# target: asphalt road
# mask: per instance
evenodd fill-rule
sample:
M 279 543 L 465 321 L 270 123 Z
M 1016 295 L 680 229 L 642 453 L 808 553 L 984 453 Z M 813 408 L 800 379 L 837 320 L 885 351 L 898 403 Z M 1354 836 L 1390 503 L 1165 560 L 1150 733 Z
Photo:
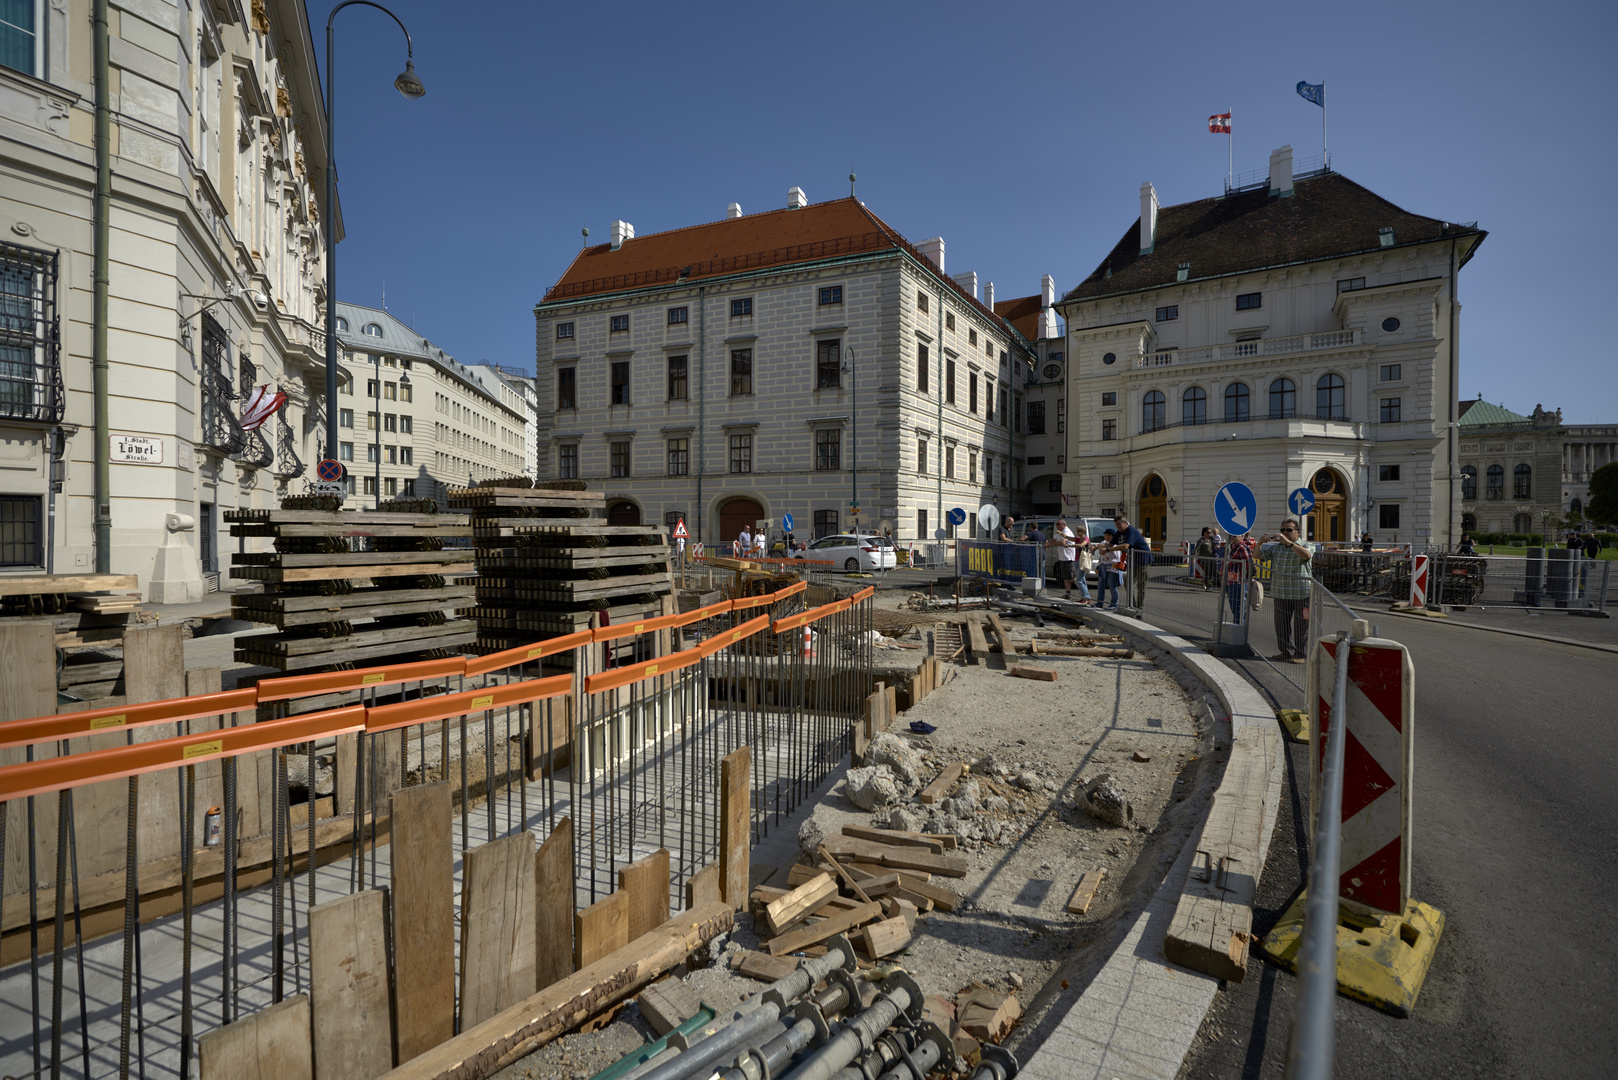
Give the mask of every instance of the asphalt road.
M 1372 615 L 1382 635 L 1402 641 L 1412 652 L 1417 681 L 1412 895 L 1445 911 L 1447 925 L 1413 1016 L 1401 1021 L 1339 995 L 1335 1075 L 1340 1078 L 1467 1077 L 1606 1077 L 1618 1074 L 1618 1027 L 1612 1002 L 1618 990 L 1618 795 L 1613 762 L 1618 759 L 1618 654 L 1498 634 L 1459 624 Z M 1256 959 L 1244 983 L 1223 986 L 1179 1075 L 1185 1078 L 1282 1077 L 1297 982 L 1292 974 Z M 1303 885 L 1307 856 L 1298 841 L 1306 819 L 1307 764 L 1302 747 L 1293 746 L 1289 804 L 1283 806 L 1259 890 L 1255 930 L 1266 933 Z M 1233 661 L 1267 689 L 1280 707 L 1302 707 L 1301 666 Z M 1609 637 L 1609 625 L 1566 618 L 1532 628 L 1564 637 Z

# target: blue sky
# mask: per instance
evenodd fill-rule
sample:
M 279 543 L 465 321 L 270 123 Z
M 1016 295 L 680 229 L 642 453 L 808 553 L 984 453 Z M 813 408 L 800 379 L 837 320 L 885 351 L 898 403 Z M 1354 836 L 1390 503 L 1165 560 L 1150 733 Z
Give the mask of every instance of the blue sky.
M 403 38 L 384 14 L 356 5 L 338 16 L 338 163 L 347 237 L 339 249 L 340 297 L 387 308 L 464 361 L 533 366 L 533 306 L 578 252 L 582 224 L 601 243 L 617 217 L 644 234 L 720 218 L 731 200 L 749 212 L 781 206 L 795 184 L 815 202 L 846 195 L 851 169 L 866 205 L 912 240 L 944 235 L 949 271 L 976 270 L 1002 298 L 1033 293 L 1047 271 L 1065 292 L 1090 272 L 1138 215 L 1138 185 L 1149 178 L 1166 204 L 1218 194 L 1226 172 L 1226 139 L 1206 133 L 1207 115 L 1234 109 L 1236 172 L 1265 171 L 1270 149 L 1290 142 L 1300 160 L 1320 155 L 1321 111 L 1294 94 L 1296 81 L 1326 82 L 1333 167 L 1413 213 L 1477 223 L 1491 234 L 1462 274 L 1461 391 L 1527 413 L 1539 402 L 1577 423 L 1618 420 L 1618 350 L 1598 313 L 1614 303 L 1618 164 L 1610 113 L 1618 92 L 1618 5 L 1549 3 L 1163 4 L 554 4 L 396 0 L 390 5 L 410 28 L 427 97 L 409 103 L 390 87 L 404 59 Z M 331 3 L 315 0 L 309 11 L 318 49 Z

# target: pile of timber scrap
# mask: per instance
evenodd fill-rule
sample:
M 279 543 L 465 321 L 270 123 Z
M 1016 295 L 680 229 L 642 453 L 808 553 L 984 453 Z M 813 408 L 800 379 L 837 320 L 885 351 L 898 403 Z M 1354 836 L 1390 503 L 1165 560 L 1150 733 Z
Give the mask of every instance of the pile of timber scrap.
M 87 575 L 33 574 L 0 577 L 0 619 L 9 624 L 49 624 L 58 653 L 37 658 L 41 664 L 53 664 L 58 670 L 58 691 L 83 700 L 99 700 L 122 694 L 123 664 L 122 642 L 124 633 L 140 621 L 140 593 L 127 592 L 138 585 L 135 575 L 91 574 Z
M 457 655 L 477 637 L 473 621 L 453 614 L 473 602 L 474 590 L 458 579 L 471 570 L 470 527 L 466 516 L 429 513 L 427 500 L 400 500 L 384 512 L 355 514 L 316 509 L 242 510 L 225 512 L 233 536 L 273 539 L 274 552 L 233 554 L 233 575 L 265 583 L 265 592 L 232 596 L 233 617 L 276 626 L 281 633 L 239 639 L 235 659 L 288 672 L 304 673 Z
M 667 536 L 660 526 L 606 524 L 600 517 L 605 508 L 604 495 L 575 481 L 554 481 L 527 488 L 483 485 L 449 492 L 451 507 L 471 514 L 478 570 L 477 596 L 478 646 L 481 651 L 492 652 L 585 629 L 602 611 L 612 623 L 662 614 L 663 599 L 672 594 Z

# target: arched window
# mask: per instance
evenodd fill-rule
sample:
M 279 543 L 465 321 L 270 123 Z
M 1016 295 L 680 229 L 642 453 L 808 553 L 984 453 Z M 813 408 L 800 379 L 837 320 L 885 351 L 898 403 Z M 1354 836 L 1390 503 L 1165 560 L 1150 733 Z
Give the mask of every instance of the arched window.
M 1532 499 L 1532 467 L 1525 463 L 1521 463 L 1514 467 L 1513 498 L 1518 499 Z
M 1292 417 L 1296 407 L 1296 387 L 1292 380 L 1283 377 L 1273 381 L 1269 388 L 1269 414 L 1272 419 Z
M 1207 394 L 1205 390 L 1199 387 L 1192 387 L 1184 392 L 1182 402 L 1183 406 L 1182 417 L 1183 425 L 1198 425 L 1207 423 Z
M 1143 401 L 1142 426 L 1142 433 L 1151 432 L 1163 428 L 1166 423 L 1166 399 L 1162 392 L 1154 390 L 1147 393 Z
M 1583 506 L 1582 499 L 1576 497 L 1572 499 L 1570 507 L 1571 512 L 1582 514 Z
M 1462 500 L 1475 500 L 1477 496 L 1477 471 L 1476 467 L 1468 465 L 1461 468 L 1462 488 Z
M 1486 495 L 1488 499 L 1495 500 L 1504 499 L 1504 471 L 1501 465 L 1496 464 L 1488 467 L 1486 473 Z
M 338 331 L 347 332 L 349 329 L 348 321 L 344 318 L 339 316 L 336 320 L 336 327 Z
M 1345 400 L 1345 384 L 1341 375 L 1329 374 L 1322 377 L 1317 383 L 1317 395 L 1316 414 L 1318 419 L 1346 419 Z
M 383 336 L 383 332 L 381 326 L 377 323 L 369 323 L 364 326 L 363 331 L 365 335 L 371 336 L 379 338 Z
M 1225 421 L 1230 422 L 1248 419 L 1249 415 L 1250 392 L 1248 386 L 1241 382 L 1236 382 L 1227 387 L 1224 393 Z
M 1517 513 L 1513 519 L 1513 532 L 1526 534 L 1532 530 L 1533 524 L 1531 515 L 1527 513 Z

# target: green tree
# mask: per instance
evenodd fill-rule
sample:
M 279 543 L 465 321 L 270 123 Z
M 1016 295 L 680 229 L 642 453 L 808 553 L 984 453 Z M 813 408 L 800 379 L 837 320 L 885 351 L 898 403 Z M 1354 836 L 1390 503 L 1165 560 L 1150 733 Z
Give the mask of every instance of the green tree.
M 1605 524 L 1618 523 L 1618 461 L 1604 465 L 1593 472 L 1590 483 L 1590 498 L 1584 510 L 1585 517 L 1588 521 Z

